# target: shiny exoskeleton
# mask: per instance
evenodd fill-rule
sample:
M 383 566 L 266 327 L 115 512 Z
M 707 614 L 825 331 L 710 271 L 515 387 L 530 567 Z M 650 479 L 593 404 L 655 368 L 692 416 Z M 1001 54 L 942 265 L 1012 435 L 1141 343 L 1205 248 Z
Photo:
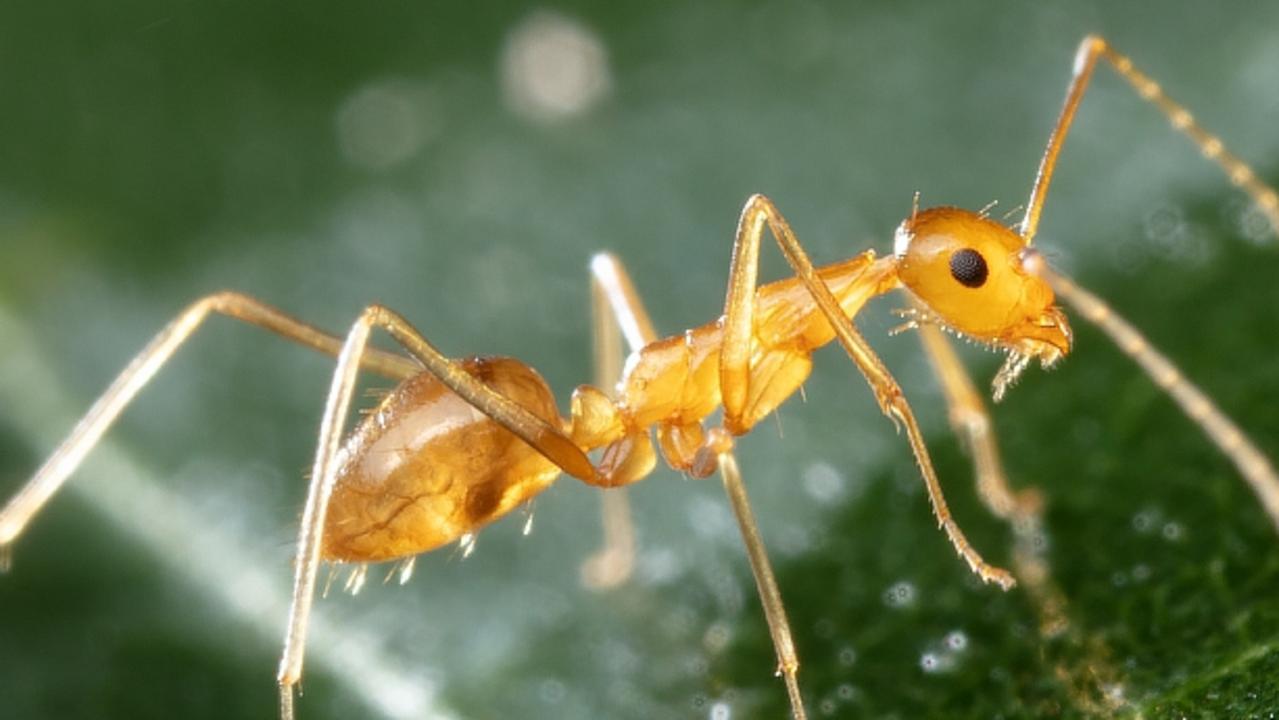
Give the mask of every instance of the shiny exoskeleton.
M 454 541 L 515 508 L 552 484 L 560 468 L 425 373 L 403 382 L 369 413 L 344 444 L 324 535 L 324 558 L 352 562 L 382 561 L 413 555 Z M 816 270 L 848 318 L 855 316 L 869 299 L 903 286 L 925 305 L 930 320 L 1026 359 L 1050 365 L 1070 351 L 1070 330 L 1048 284 L 1036 274 L 1037 255 L 1011 230 L 979 214 L 956 208 L 937 208 L 916 212 L 897 229 L 894 254 L 880 259 L 872 251 Z M 615 395 L 585 384 L 574 390 L 569 418 L 559 417 L 551 390 L 533 369 L 511 358 L 470 358 L 461 363 L 468 373 L 558 427 L 586 452 L 602 449 L 599 484 L 619 487 L 649 475 L 657 460 L 651 435 L 670 467 L 700 476 L 715 468 L 709 457 L 718 447 L 702 422 L 721 405 L 719 361 L 724 322 L 722 318 L 645 346 L 630 358 Z M 811 352 L 833 340 L 836 333 L 798 278 L 763 285 L 756 290 L 746 410 L 725 428 L 734 435 L 744 434 L 791 396 L 811 373 Z M 956 256 L 981 269 L 981 283 L 954 270 Z

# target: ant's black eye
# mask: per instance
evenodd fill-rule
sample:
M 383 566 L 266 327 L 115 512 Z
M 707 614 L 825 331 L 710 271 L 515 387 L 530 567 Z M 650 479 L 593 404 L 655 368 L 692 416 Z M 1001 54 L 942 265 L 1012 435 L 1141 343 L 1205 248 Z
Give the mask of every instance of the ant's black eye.
M 981 287 L 985 282 L 988 276 L 988 266 L 980 253 L 970 248 L 963 248 L 953 253 L 950 258 L 949 265 L 952 275 L 959 283 L 971 288 Z

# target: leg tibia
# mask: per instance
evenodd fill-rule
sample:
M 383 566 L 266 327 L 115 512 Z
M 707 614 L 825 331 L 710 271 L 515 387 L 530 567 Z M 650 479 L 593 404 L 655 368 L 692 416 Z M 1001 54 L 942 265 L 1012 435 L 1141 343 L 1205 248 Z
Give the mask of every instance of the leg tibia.
M 247 295 L 225 291 L 204 297 L 188 306 L 152 339 L 124 369 L 26 485 L 0 511 L 0 553 L 17 538 L 34 516 L 75 470 L 117 418 L 154 376 L 211 315 L 222 314 L 271 331 L 297 343 L 336 356 L 343 341 Z M 364 368 L 395 379 L 403 379 L 420 372 L 421 366 L 406 357 L 370 349 L 360 360 Z
M 920 338 L 940 383 L 947 403 L 949 423 L 971 454 L 975 468 L 979 495 L 988 508 L 1002 519 L 1013 521 L 1038 514 L 1043 503 L 1039 493 L 1032 490 L 1014 491 L 1009 485 L 1001 461 L 989 414 L 985 405 L 951 345 L 936 325 L 922 324 L 919 328 Z
M 992 582 L 1006 590 L 1012 588 L 1016 583 L 1013 577 L 1007 570 L 988 564 L 971 545 L 951 515 L 943 494 L 920 430 L 904 398 L 899 394 L 889 399 L 888 415 L 903 426 L 921 472 L 936 518 L 953 546 L 975 574 L 985 582 Z
M 615 389 L 622 373 L 622 337 L 633 352 L 655 339 L 656 334 L 631 279 L 620 261 L 610 254 L 602 253 L 591 259 L 591 283 L 595 376 L 594 380 L 598 387 Z M 614 587 L 628 580 L 634 566 L 635 540 L 628 499 L 624 490 L 601 494 L 604 545 L 581 564 L 581 576 L 586 586 L 598 589 Z M 617 439 L 604 436 L 619 424 L 616 409 L 612 402 L 605 404 L 599 400 L 610 400 L 606 393 L 594 390 L 595 397 L 585 398 L 574 410 L 575 429 L 579 417 L 584 434 L 593 434 L 592 442 L 607 443 Z

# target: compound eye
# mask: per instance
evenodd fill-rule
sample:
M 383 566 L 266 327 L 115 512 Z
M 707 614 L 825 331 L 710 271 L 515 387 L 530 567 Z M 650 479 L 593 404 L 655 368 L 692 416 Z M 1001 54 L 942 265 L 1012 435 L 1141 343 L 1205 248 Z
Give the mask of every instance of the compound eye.
M 949 265 L 952 276 L 960 283 L 969 288 L 979 288 L 985 283 L 988 276 L 988 268 L 985 260 L 979 252 L 970 248 L 963 248 L 953 253 L 950 258 Z

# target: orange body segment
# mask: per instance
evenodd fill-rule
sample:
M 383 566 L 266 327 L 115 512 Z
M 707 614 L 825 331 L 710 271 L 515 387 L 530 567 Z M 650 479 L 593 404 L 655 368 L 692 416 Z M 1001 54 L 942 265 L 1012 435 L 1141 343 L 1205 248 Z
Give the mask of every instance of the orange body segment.
M 717 409 L 721 401 L 719 354 L 723 338 L 722 319 L 658 341 L 641 349 L 628 363 L 618 403 L 624 415 L 640 426 L 657 425 L 672 428 L 698 423 Z M 799 279 L 789 278 L 758 287 L 752 333 L 754 351 L 749 362 L 749 393 L 741 420 L 728 427 L 735 434 L 744 434 L 789 398 L 810 374 L 812 351 L 834 340 L 834 332 Z M 872 252 L 821 268 L 818 273 L 838 299 L 845 314 L 855 316 L 868 299 L 896 286 L 896 281 L 882 273 L 867 273 L 876 260 Z M 663 452 L 670 464 L 679 469 L 688 469 L 684 462 L 692 460 L 686 450 L 678 452 L 679 459 Z M 687 439 L 668 438 L 661 443 L 664 450 L 687 445 Z
M 414 555 L 444 545 L 493 521 L 549 487 L 560 472 L 556 465 L 426 372 L 399 384 L 355 429 L 344 444 L 324 532 L 324 559 L 351 562 L 375 562 Z M 657 461 L 650 432 L 657 429 L 660 452 L 672 467 L 688 473 L 708 441 L 699 423 L 720 405 L 719 356 L 723 333 L 720 320 L 649 344 L 630 359 L 615 401 L 596 388 L 584 385 L 574 391 L 570 420 L 560 418 L 551 392 L 537 372 L 510 358 L 470 358 L 460 362 L 465 371 L 566 433 L 584 452 L 603 448 L 598 464 L 606 485 L 624 485 L 647 476 Z M 794 393 L 811 371 L 811 351 L 833 339 L 834 332 L 802 285 L 793 277 L 758 288 L 754 334 L 758 347 L 750 362 L 751 390 L 741 433 L 768 415 Z M 875 263 L 871 253 L 819 270 L 849 315 L 855 315 L 869 298 L 896 284 L 890 273 L 877 273 L 870 283 L 866 271 Z
M 549 460 L 448 389 L 430 374 L 422 373 L 399 384 L 353 431 L 339 454 L 339 468 L 324 531 L 324 559 L 353 562 L 375 562 L 413 555 L 444 545 L 496 519 L 548 487 L 561 471 Z M 540 376 L 528 366 L 508 358 L 471 358 L 459 362 L 467 372 L 551 423 L 561 424 L 551 392 Z
M 560 473 L 555 464 L 426 373 L 402 383 L 356 429 L 343 448 L 325 534 L 325 559 L 376 562 L 416 554 L 460 538 L 506 513 L 548 487 Z M 975 213 L 954 208 L 938 208 L 917 212 L 898 229 L 896 255 L 878 260 L 872 251 L 816 270 L 847 317 L 856 317 L 868 300 L 904 284 L 929 307 L 930 319 L 986 342 L 1051 362 L 1069 350 L 1069 331 L 1047 284 L 1026 264 L 1027 252 L 1018 234 Z M 582 451 L 600 450 L 598 484 L 618 487 L 646 477 L 656 464 L 658 449 L 671 467 L 689 473 L 709 451 L 701 422 L 721 405 L 720 357 L 724 339 L 723 317 L 715 321 L 648 344 L 630 357 L 614 398 L 594 387 L 582 385 L 574 393 L 569 420 L 560 418 L 549 388 L 532 369 L 511 358 L 468 359 L 462 362 L 465 371 L 558 428 Z M 794 394 L 812 370 L 811 352 L 835 339 L 835 331 L 800 278 L 788 278 L 756 288 L 746 402 L 740 416 L 725 420 L 728 432 L 744 434 Z
M 958 208 L 942 207 L 918 211 L 897 229 L 894 248 L 899 279 L 932 313 L 929 319 L 972 338 L 1027 357 L 1038 357 L 1044 365 L 1051 365 L 1070 351 L 1070 330 L 1064 315 L 1054 304 L 1054 292 L 1035 270 L 1040 258 L 1016 232 L 975 212 Z

